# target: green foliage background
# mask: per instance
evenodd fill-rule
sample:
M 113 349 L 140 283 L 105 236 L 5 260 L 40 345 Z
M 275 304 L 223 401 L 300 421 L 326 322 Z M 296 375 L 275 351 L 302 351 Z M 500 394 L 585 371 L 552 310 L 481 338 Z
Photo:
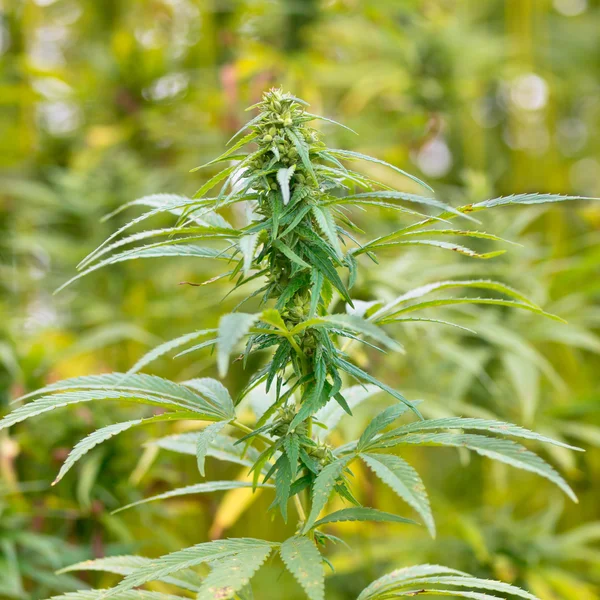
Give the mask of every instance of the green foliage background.
M 10 399 L 66 376 L 128 368 L 153 344 L 194 328 L 210 327 L 241 298 L 223 298 L 223 286 L 206 289 L 181 284 L 209 279 L 206 261 L 164 260 L 111 266 L 54 296 L 51 292 L 74 274 L 77 262 L 131 216 L 131 211 L 103 223 L 100 217 L 136 197 L 161 191 L 192 194 L 210 174 L 188 174 L 188 169 L 212 159 L 246 119 L 243 108 L 257 101 L 264 89 L 276 84 L 311 102 L 311 111 L 342 121 L 360 133 L 359 137 L 326 124 L 321 128 L 333 145 L 372 154 L 427 179 L 442 200 L 456 203 L 531 191 L 600 196 L 600 36 L 600 4 L 595 0 L 487 0 L 268 1 L 136 0 L 4 0 L 0 5 L 0 402 L 5 413 Z M 496 416 L 586 447 L 582 457 L 558 448 L 545 450 L 573 484 L 581 504 L 564 504 L 557 491 L 539 479 L 449 451 L 433 455 L 418 448 L 410 458 L 427 483 L 440 530 L 436 541 L 400 525 L 345 525 L 353 550 L 338 548 L 328 589 L 332 600 L 350 598 L 389 567 L 431 561 L 523 585 L 544 600 L 600 599 L 600 376 L 600 234 L 600 205 L 591 203 L 544 208 L 507 208 L 484 216 L 484 228 L 523 246 L 499 245 L 508 253 L 488 261 L 476 261 L 432 248 L 383 253 L 380 268 L 364 272 L 353 293 L 356 298 L 390 297 L 439 279 L 494 277 L 523 291 L 534 301 L 569 321 L 567 326 L 489 306 L 457 312 L 461 323 L 476 330 L 482 338 L 451 328 L 419 323 L 400 332 L 408 353 L 402 359 L 354 355 L 413 400 L 421 397 L 426 416 Z M 271 500 L 266 492 L 249 507 L 245 490 L 145 506 L 114 515 L 110 511 L 156 492 L 199 481 L 194 459 L 141 448 L 148 437 L 178 430 L 169 424 L 125 434 L 88 455 L 57 488 L 48 488 L 68 450 L 84 434 L 136 409 L 96 407 L 65 411 L 23 424 L 0 437 L 0 598 L 39 598 L 83 586 L 70 575 L 55 576 L 54 569 L 93 556 L 130 552 L 156 555 L 218 535 L 279 536 L 281 525 L 265 516 Z M 157 373 L 175 379 L 216 374 L 210 354 L 157 362 Z M 259 599 L 302 597 L 290 577 L 267 565 L 260 572 L 256 589 Z M 383 510 L 395 507 L 393 494 L 364 470 L 363 498 Z M 361 227 L 384 235 L 401 217 L 374 209 L 360 216 Z M 365 406 L 340 435 L 354 436 L 382 406 Z M 370 164 L 364 171 L 411 192 L 410 182 Z M 248 375 L 235 366 L 226 382 L 233 392 L 243 386 Z M 84 584 L 105 586 L 113 580 L 101 576 L 84 578 Z M 209 477 L 225 467 L 208 462 Z M 233 470 L 218 479 L 242 475 Z

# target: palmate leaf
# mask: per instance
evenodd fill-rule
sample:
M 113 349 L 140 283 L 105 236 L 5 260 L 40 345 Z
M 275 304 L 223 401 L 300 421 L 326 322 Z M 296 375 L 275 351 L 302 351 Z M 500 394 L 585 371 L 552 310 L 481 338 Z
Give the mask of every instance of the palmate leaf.
M 103 598 L 113 597 L 124 591 L 130 590 L 152 581 L 156 581 L 185 569 L 202 564 L 211 563 L 230 558 L 243 552 L 272 549 L 273 544 L 267 541 L 250 538 L 238 538 L 203 543 L 168 554 L 153 560 L 146 566 L 140 568 L 129 574 L 115 587 L 106 592 Z
M 325 524 L 341 522 L 365 521 L 382 522 L 393 522 L 407 524 L 417 524 L 415 521 L 390 513 L 367 507 L 353 507 L 336 511 L 325 516 L 314 523 L 313 528 L 319 527 Z
M 236 344 L 248 333 L 254 323 L 260 318 L 260 314 L 236 313 L 231 313 L 221 317 L 218 330 L 217 355 L 217 363 L 220 376 L 223 377 L 227 374 L 229 363 L 229 357 Z
M 325 600 L 324 587 L 324 569 L 321 555 L 317 547 L 314 542 L 305 536 L 298 535 L 290 538 L 283 542 L 279 550 L 282 559 L 286 567 L 302 587 L 306 593 L 310 600 Z
M 258 244 L 259 238 L 259 234 L 252 234 L 250 235 L 246 235 L 240 238 L 238 244 L 243 257 L 243 272 L 244 276 L 248 276 L 252 266 L 256 249 Z
M 361 453 L 360 457 L 375 474 L 416 511 L 422 518 L 432 537 L 436 535 L 435 525 L 428 497 L 421 479 L 416 470 L 400 457 L 394 455 L 382 454 Z
M 68 566 L 58 571 L 59 574 L 77 571 L 98 571 L 117 574 L 125 576 L 132 573 L 139 568 L 146 567 L 152 562 L 152 559 L 134 555 L 119 555 L 85 561 Z M 181 570 L 176 575 L 164 577 L 161 581 L 190 591 L 197 592 L 202 582 L 201 578 L 193 570 Z
M 271 545 L 257 548 L 250 548 L 230 557 L 211 563 L 212 569 L 205 579 L 197 595 L 197 600 L 227 600 L 234 597 L 235 593 L 248 585 L 250 579 L 268 558 L 272 551 Z
M 277 181 L 280 187 L 282 197 L 283 205 L 286 206 L 289 204 L 290 198 L 290 180 L 296 168 L 296 164 L 294 164 L 287 168 L 280 168 L 277 172 Z
M 540 600 L 531 594 L 517 587 L 501 582 L 481 579 L 473 577 L 463 572 L 436 565 L 420 565 L 396 570 L 376 580 L 361 592 L 356 600 L 380 600 L 419 595 L 445 596 L 471 598 L 475 600 L 498 600 L 498 596 L 486 594 L 487 591 L 499 592 L 528 600 Z M 467 591 L 460 589 L 466 587 L 471 591 Z
M 565 492 L 576 503 L 577 499 L 572 490 L 562 477 L 551 466 L 538 456 L 521 445 L 510 440 L 486 437 L 478 434 L 437 433 L 411 433 L 389 442 L 391 446 L 406 444 L 425 446 L 446 446 L 471 449 L 481 455 L 503 462 L 517 468 L 535 473 L 553 482 Z M 384 442 L 379 445 L 383 446 Z

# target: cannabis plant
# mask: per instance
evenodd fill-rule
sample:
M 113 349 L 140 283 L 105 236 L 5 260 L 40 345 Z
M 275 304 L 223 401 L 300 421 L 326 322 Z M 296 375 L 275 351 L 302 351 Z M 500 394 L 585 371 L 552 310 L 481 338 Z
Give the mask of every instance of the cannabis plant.
M 422 181 L 383 161 L 351 151 L 327 148 L 310 122 L 329 119 L 309 113 L 305 101 L 272 89 L 257 106 L 259 114 L 247 123 L 224 154 L 204 166 L 225 162 L 227 166 L 207 181 L 191 199 L 174 195 L 153 195 L 130 203 L 150 209 L 117 231 L 81 263 L 81 273 L 70 282 L 106 266 L 135 259 L 168 256 L 194 257 L 221 261 L 225 268 L 218 278 L 229 278 L 232 289 L 248 288 L 247 301 L 261 309 L 250 313 L 238 309 L 221 317 L 218 328 L 194 331 L 154 348 L 128 372 L 78 377 L 52 384 L 22 399 L 29 399 L 0 422 L 1 429 L 66 405 L 102 400 L 122 400 L 150 407 L 138 418 L 98 429 L 75 446 L 58 474 L 56 484 L 86 452 L 115 435 L 137 426 L 162 421 L 198 421 L 202 429 L 161 442 L 186 453 L 192 443 L 200 475 L 204 476 L 207 456 L 248 466 L 252 477 L 247 481 L 207 481 L 161 494 L 162 498 L 244 487 L 272 489 L 272 509 L 283 521 L 295 520 L 296 534 L 286 540 L 228 539 L 205 541 L 153 560 L 135 556 L 108 557 L 75 565 L 72 570 L 101 570 L 125 576 L 114 588 L 66 595 L 70 599 L 133 598 L 132 590 L 156 581 L 180 589 L 179 595 L 137 590 L 134 598 L 170 600 L 193 594 L 200 600 L 253 597 L 250 580 L 266 560 L 278 555 L 311 600 L 325 599 L 326 546 L 337 541 L 328 526 L 349 521 L 384 521 L 416 526 L 415 520 L 360 505 L 353 491 L 353 467 L 361 461 L 415 511 L 433 537 L 436 528 L 426 491 L 418 474 L 401 456 L 407 446 L 443 446 L 469 450 L 549 479 L 575 501 L 574 492 L 554 468 L 512 438 L 567 445 L 510 423 L 474 418 L 423 419 L 418 404 L 356 364 L 351 351 L 361 343 L 371 352 L 404 351 L 391 335 L 394 328 L 410 321 L 437 322 L 420 311 L 438 306 L 484 304 L 519 309 L 559 321 L 511 287 L 492 280 L 442 281 L 412 290 L 391 302 L 353 300 L 351 291 L 362 266 L 376 263 L 379 250 L 425 245 L 485 260 L 499 252 L 481 252 L 456 242 L 457 237 L 497 240 L 495 235 L 451 225 L 456 220 L 474 224 L 477 211 L 509 204 L 534 204 L 575 198 L 549 195 L 523 194 L 453 208 L 428 195 L 400 192 L 348 166 L 351 161 L 364 160 L 387 166 L 429 191 Z M 361 592 L 358 600 L 377 600 L 416 595 L 453 596 L 490 600 L 494 593 L 531 599 L 535 596 L 508 584 L 475 578 L 459 571 L 432 564 L 403 568 L 380 578 Z M 189 353 L 215 347 L 218 373 L 225 378 L 232 355 L 243 364 L 259 364 L 235 398 L 218 379 L 198 378 L 178 383 L 140 372 L 153 360 L 169 352 Z M 335 448 L 328 437 L 343 415 L 382 392 L 395 401 L 369 423 L 358 439 Z M 412 224 L 368 241 L 352 220 L 350 210 L 374 207 L 398 211 L 412 219 Z M 130 228 L 160 213 L 172 213 L 174 225 L 124 234 Z M 240 403 L 258 389 L 263 401 L 256 403 L 254 423 L 241 418 Z M 237 228 L 221 214 L 238 204 L 245 206 L 248 222 Z M 466 290 L 464 295 L 430 299 L 430 293 L 458 289 Z M 332 512 L 326 509 L 333 495 L 348 505 Z M 220 192 L 206 196 L 221 183 Z

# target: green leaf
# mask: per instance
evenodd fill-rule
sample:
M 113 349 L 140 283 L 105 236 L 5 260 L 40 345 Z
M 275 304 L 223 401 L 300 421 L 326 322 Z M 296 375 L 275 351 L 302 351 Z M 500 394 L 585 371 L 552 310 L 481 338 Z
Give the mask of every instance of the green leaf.
M 416 470 L 400 457 L 394 455 L 361 453 L 360 457 L 374 473 L 421 516 L 432 537 L 436 535 L 435 525 L 428 497 L 422 481 Z
M 140 392 L 89 390 L 66 392 L 42 397 L 32 402 L 19 407 L 0 421 L 0 430 L 11 426 L 32 417 L 72 404 L 102 400 L 123 400 L 155 406 L 161 406 L 167 408 L 184 409 L 193 411 L 199 419 L 214 420 L 214 415 L 205 413 L 189 404 L 165 399 Z
M 351 508 L 341 509 L 326 516 L 314 523 L 313 528 L 319 527 L 325 524 L 331 523 L 353 521 L 395 522 L 409 524 L 417 524 L 415 521 L 389 513 L 375 509 L 366 507 L 353 507 Z
M 441 306 L 449 306 L 467 304 L 475 304 L 503 306 L 525 310 L 551 319 L 557 321 L 565 323 L 563 319 L 555 315 L 546 312 L 534 305 L 508 300 L 497 299 L 493 298 L 444 298 L 436 300 L 419 302 L 395 311 L 392 313 L 381 318 L 376 321 L 380 324 L 393 322 L 395 316 L 418 310 Z
M 197 465 L 200 473 L 204 478 L 205 474 L 205 459 L 210 445 L 216 437 L 227 424 L 226 420 L 221 422 L 213 423 L 202 430 L 198 436 L 196 450 Z
M 345 360 L 338 357 L 335 361 L 339 367 L 360 381 L 365 381 L 374 385 L 385 391 L 407 406 L 422 420 L 423 418 L 420 412 L 413 403 L 408 400 L 401 394 L 375 378 L 355 365 Z
M 194 168 L 189 171 L 194 172 L 221 161 L 225 160 L 237 150 L 256 139 L 259 135 L 255 132 L 252 132 L 247 135 L 241 139 L 234 145 L 225 152 L 218 157 L 212 160 L 205 164 Z
M 375 319 L 379 316 L 388 312 L 403 302 L 420 298 L 426 295 L 443 289 L 462 288 L 466 288 L 485 289 L 502 293 L 510 297 L 532 306 L 537 306 L 521 293 L 515 289 L 502 283 L 490 280 L 455 280 L 453 281 L 441 281 L 435 282 L 410 290 L 384 306 L 372 315 L 371 319 Z
M 357 443 L 357 450 L 359 451 L 363 450 L 376 435 L 401 416 L 406 413 L 409 407 L 405 404 L 396 404 L 387 408 L 370 421 Z
M 98 429 L 77 443 L 68 455 L 52 485 L 56 485 L 74 465 L 79 460 L 86 454 L 96 446 L 116 435 L 138 425 L 162 421 L 169 421 L 183 419 L 195 419 L 195 413 L 191 412 L 184 413 L 168 413 L 144 419 L 138 419 L 114 424 Z
M 458 596 L 483 600 L 498 600 L 498 596 L 480 595 L 476 592 L 465 592 L 453 589 L 455 587 L 468 587 L 474 590 L 491 590 L 510 594 L 528 600 L 539 600 L 535 596 L 519 588 L 505 583 L 475 578 L 463 572 L 436 565 L 420 565 L 412 567 L 408 567 L 391 572 L 375 581 L 362 591 L 356 600 L 381 600 L 389 598 L 410 596 L 415 594 L 410 591 L 417 591 L 421 594 L 432 595 L 441 593 L 438 589 L 433 589 L 430 585 L 445 585 L 450 587 L 443 590 L 441 595 L 450 596 Z
M 592 198 L 576 196 L 551 194 L 529 193 L 524 194 L 518 194 L 491 199 L 476 203 L 469 207 L 473 210 L 480 210 L 503 205 L 514 205 L 523 204 L 527 205 L 579 200 L 600 200 L 600 198 Z
M 287 333 L 288 331 L 287 327 L 282 317 L 278 310 L 274 309 L 265 309 L 260 316 L 261 321 L 275 327 L 279 330 Z
M 304 116 L 309 117 L 312 119 L 320 120 L 326 122 L 339 126 L 356 135 L 358 135 L 358 133 L 352 129 L 345 125 L 329 118 L 307 112 L 304 112 Z
M 315 173 L 309 154 L 309 149 L 303 138 L 293 129 L 286 129 L 286 133 L 294 145 L 301 159 L 303 165 L 312 178 L 314 183 L 318 186 L 319 182 Z
M 306 533 L 312 528 L 320 513 L 327 503 L 334 487 L 337 481 L 350 461 L 352 457 L 342 457 L 324 467 L 315 480 L 313 487 L 312 503 L 311 510 L 303 529 L 301 533 Z
M 315 268 L 319 270 L 331 283 L 340 293 L 344 299 L 353 307 L 353 304 L 351 299 L 345 286 L 341 280 L 336 270 L 329 257 L 323 253 L 320 249 L 314 246 L 305 245 L 304 248 L 307 258 Z
M 186 600 L 186 597 L 163 593 L 143 590 L 128 590 L 130 591 L 120 592 L 111 596 L 116 600 Z M 70 592 L 57 596 L 53 596 L 48 600 L 102 600 L 110 590 L 97 589 L 99 590 L 85 590 L 74 592 Z
M 289 259 L 298 265 L 303 268 L 310 268 L 310 265 L 299 256 L 289 247 L 279 240 L 275 240 L 272 245 Z M 281 236 L 285 235 L 284 231 Z
M 287 206 L 290 200 L 290 181 L 296 168 L 296 164 L 292 164 L 289 168 L 280 168 L 277 172 L 276 178 L 278 183 L 280 187 L 282 197 L 283 205 Z
M 445 429 L 454 429 L 481 430 L 492 433 L 526 439 L 535 440 L 546 443 L 577 451 L 583 451 L 582 449 L 512 424 L 495 420 L 472 418 L 449 417 L 451 418 L 430 419 L 401 426 L 383 435 L 380 440 L 386 440 L 402 436 L 411 433 L 430 430 Z
M 212 378 L 196 378 L 186 381 L 181 384 L 189 387 L 198 392 L 220 410 L 220 412 L 223 416 L 223 420 L 227 421 L 235 417 L 235 408 L 231 397 L 227 389 L 222 383 Z
M 223 377 L 227 374 L 229 362 L 229 357 L 235 346 L 249 331 L 254 323 L 260 318 L 260 314 L 236 313 L 231 313 L 221 317 L 218 330 L 217 355 L 217 363 L 220 376 Z
M 58 571 L 58 574 L 66 573 L 76 571 L 98 571 L 117 574 L 125 576 L 130 574 L 140 568 L 149 566 L 153 559 L 131 555 L 120 555 L 85 561 L 71 565 Z M 164 577 L 161 581 L 195 592 L 199 590 L 202 581 L 199 576 L 191 570 L 182 570 L 177 573 L 177 575 L 169 577 Z
M 259 241 L 259 234 L 255 233 L 256 234 L 246 235 L 240 238 L 238 242 L 238 245 L 243 257 L 243 272 L 244 276 L 248 276 L 253 264 L 255 252 Z
M 333 155 L 341 158 L 352 159 L 359 159 L 383 165 L 388 167 L 417 183 L 432 192 L 433 188 L 415 176 L 404 171 L 395 166 L 388 163 L 382 160 L 356 152 L 338 149 L 329 149 L 328 152 Z
M 121 252 L 95 264 L 69 280 L 58 288 L 54 293 L 58 293 L 74 282 L 91 273 L 103 267 L 121 262 L 143 258 L 171 257 L 175 256 L 184 257 L 209 258 L 225 260 L 229 260 L 231 256 L 228 252 L 212 248 L 207 248 L 185 243 L 165 246 L 163 241 L 162 243 L 145 246 Z
M 153 560 L 146 566 L 140 568 L 128 575 L 115 587 L 105 593 L 104 598 L 113 597 L 124 591 L 130 590 L 152 581 L 157 581 L 172 574 L 201 564 L 214 563 L 247 551 L 264 549 L 265 552 L 272 547 L 272 543 L 262 540 L 247 538 L 238 538 L 201 543 L 163 556 Z
M 310 600 L 325 600 L 324 585 L 324 572 L 321 555 L 317 547 L 313 541 L 304 536 L 296 535 L 283 542 L 279 550 L 282 559 L 286 567 L 302 587 L 306 593 Z
M 501 250 L 484 253 L 479 253 L 472 249 L 458 244 L 435 240 L 403 240 L 376 244 L 369 244 L 362 247 L 355 251 L 355 255 L 369 251 L 376 250 L 398 246 L 408 246 L 417 245 L 430 246 L 452 251 L 472 258 L 483 259 L 490 259 L 504 254 L 506 250 Z
M 120 507 L 110 514 L 115 514 L 146 503 L 177 497 L 198 494 L 211 493 L 220 491 L 224 491 L 242 488 L 249 488 L 253 486 L 251 482 L 232 480 L 224 481 L 211 481 L 178 488 L 131 503 Z M 258 487 L 265 488 L 272 488 L 273 486 L 269 484 L 258 484 Z
M 394 441 L 394 445 L 403 444 L 411 444 L 425 446 L 448 446 L 473 450 L 479 454 L 527 471 L 535 473 L 553 482 L 565 492 L 573 501 L 577 502 L 576 496 L 564 479 L 547 463 L 537 455 L 514 441 L 487 437 L 476 434 L 434 433 L 425 434 L 408 434 Z
M 318 428 L 314 433 L 321 439 L 327 436 L 330 431 L 334 429 L 346 412 L 338 403 L 330 402 L 315 414 L 315 419 L 326 427 L 326 429 Z M 344 389 L 344 396 L 350 409 L 353 409 L 376 394 L 381 392 L 380 388 L 374 385 L 357 385 Z
M 343 255 L 339 241 L 336 223 L 329 209 L 324 206 L 313 205 L 311 209 L 320 230 L 334 249 L 338 258 L 341 259 Z
M 197 600 L 227 600 L 233 598 L 236 593 L 247 585 L 251 578 L 267 559 L 272 551 L 271 545 L 257 548 L 250 548 L 228 558 L 219 560 L 213 563 L 211 572 L 207 575 L 197 596 Z
M 350 314 L 334 314 L 321 317 L 316 317 L 299 323 L 292 331 L 293 334 L 299 333 L 305 329 L 314 327 L 337 328 L 368 336 L 380 342 L 395 351 L 403 352 L 403 347 L 397 342 L 391 338 L 380 328 L 359 316 Z
M 188 333 L 163 343 L 153 349 L 139 359 L 132 368 L 128 371 L 127 375 L 136 373 L 155 360 L 171 351 L 188 343 L 204 335 L 216 333 L 217 329 L 206 329 Z

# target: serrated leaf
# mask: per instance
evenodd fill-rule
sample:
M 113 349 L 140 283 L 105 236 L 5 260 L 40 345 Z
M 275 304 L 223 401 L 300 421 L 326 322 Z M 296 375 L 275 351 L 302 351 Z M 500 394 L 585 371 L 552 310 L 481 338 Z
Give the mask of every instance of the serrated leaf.
M 324 587 L 324 572 L 321 554 L 313 541 L 304 536 L 299 535 L 288 539 L 282 544 L 279 550 L 282 559 L 286 567 L 302 587 L 306 593 L 310 600 L 325 600 Z
M 202 564 L 209 563 L 228 558 L 245 551 L 256 550 L 271 548 L 271 542 L 249 538 L 238 538 L 201 543 L 163 556 L 153 560 L 146 566 L 140 568 L 128 575 L 115 587 L 104 593 L 103 598 L 113 597 L 124 591 L 133 589 L 151 581 L 157 581 L 167 576 L 185 569 Z
M 218 157 L 200 166 L 194 168 L 189 171 L 191 172 L 195 172 L 208 166 L 222 161 L 229 157 L 231 155 L 237 150 L 256 139 L 259 135 L 255 132 L 251 132 L 240 140 L 226 151 Z
M 393 522 L 409 524 L 417 524 L 415 521 L 390 513 L 367 507 L 354 507 L 339 510 L 326 516 L 314 523 L 313 528 L 319 527 L 325 524 L 331 523 L 353 521 Z
M 168 421 L 182 419 L 191 419 L 195 418 L 195 414 L 191 412 L 179 414 L 177 413 L 169 413 L 145 419 L 139 419 L 113 424 L 102 428 L 95 431 L 77 443 L 68 455 L 52 485 L 57 484 L 75 464 L 79 460 L 86 454 L 96 446 L 116 435 L 138 425 L 161 421 Z
M 283 205 L 287 206 L 290 200 L 290 181 L 296 168 L 296 164 L 292 164 L 289 168 L 280 168 L 277 172 L 276 178 L 278 183 L 280 187 L 282 197 Z
M 81 391 L 59 393 L 42 397 L 30 403 L 24 405 L 16 409 L 0 421 L 0 430 L 6 428 L 30 418 L 68 405 L 93 401 L 108 400 L 121 400 L 155 406 L 193 411 L 198 419 L 215 420 L 215 416 L 211 407 L 210 411 L 206 412 L 191 404 L 155 396 L 142 392 L 95 390 L 85 390 Z
M 148 566 L 152 561 L 152 559 L 144 557 L 132 555 L 119 555 L 85 561 L 71 565 L 58 571 L 59 574 L 77 571 L 98 571 L 117 574 L 125 576 L 130 574 L 140 568 Z M 191 570 L 187 571 L 181 571 L 174 576 L 162 578 L 162 581 L 195 592 L 200 588 L 201 580 L 199 576 Z
M 315 173 L 309 154 L 309 149 L 305 141 L 297 132 L 292 129 L 287 129 L 286 131 L 288 136 L 296 149 L 301 159 L 303 165 L 310 175 L 314 182 L 318 187 L 319 182 Z
M 227 600 L 233 598 L 236 592 L 245 587 L 251 578 L 267 559 L 273 550 L 271 546 L 245 550 L 233 556 L 211 563 L 212 571 L 206 576 L 197 596 L 197 600 Z
M 339 367 L 360 381 L 365 381 L 374 385 L 385 391 L 407 406 L 422 420 L 424 420 L 420 412 L 416 407 L 415 404 L 406 399 L 403 395 L 372 376 L 355 365 L 341 358 L 336 358 L 336 362 Z
M 209 258 L 225 260 L 229 260 L 231 256 L 229 252 L 212 248 L 202 247 L 187 243 L 177 244 L 173 241 L 171 242 L 164 242 L 127 250 L 112 256 L 93 265 L 83 271 L 60 286 L 54 293 L 58 293 L 74 282 L 103 267 L 121 262 L 143 258 L 171 257 L 175 256 L 184 257 Z M 170 243 L 174 245 L 163 245 Z
M 369 318 L 376 321 L 378 317 L 387 313 L 397 306 L 407 301 L 416 299 L 443 289 L 462 288 L 467 288 L 484 289 L 499 292 L 533 306 L 537 306 L 525 296 L 517 290 L 502 283 L 490 280 L 457 280 L 453 281 L 438 281 L 415 288 L 406 292 L 391 302 L 386 304 Z
M 143 590 L 128 590 L 130 591 L 121 592 L 111 595 L 116 600 L 186 600 L 186 597 L 163 593 Z M 97 589 L 99 590 L 85 590 L 74 592 L 69 592 L 61 595 L 53 596 L 48 600 L 99 600 L 105 597 L 110 590 Z
M 221 317 L 218 330 L 217 355 L 217 363 L 220 376 L 223 377 L 227 374 L 229 363 L 229 357 L 235 346 L 248 332 L 252 326 L 259 318 L 260 314 L 236 313 L 231 313 Z
M 359 159 L 383 165 L 388 167 L 417 183 L 432 192 L 433 188 L 415 176 L 402 170 L 395 166 L 382 160 L 356 152 L 338 149 L 329 149 L 328 152 L 333 155 L 341 158 L 352 159 Z
M 408 410 L 408 406 L 405 404 L 396 404 L 387 408 L 372 419 L 368 424 L 358 441 L 357 446 L 357 450 L 360 451 L 365 448 L 376 435 L 401 416 Z
M 473 450 L 479 454 L 527 471 L 535 473 L 553 482 L 565 492 L 573 501 L 577 502 L 576 496 L 564 479 L 547 463 L 541 458 L 518 443 L 508 440 L 487 437 L 476 434 L 433 433 L 425 434 L 409 434 L 394 441 L 394 444 L 411 444 L 427 446 L 448 446 Z
M 324 425 L 327 429 L 316 428 L 315 434 L 321 439 L 327 436 L 330 431 L 336 427 L 342 417 L 347 413 L 338 403 L 330 402 L 315 414 L 315 419 Z M 376 394 L 381 392 L 379 387 L 372 385 L 358 385 L 344 389 L 344 395 L 350 409 L 353 409 Z
M 254 256 L 259 239 L 259 234 L 255 233 L 256 234 L 246 235 L 240 238 L 238 242 L 238 245 L 243 257 L 243 272 L 244 276 L 248 276 L 254 260 Z
M 470 304 L 495 305 L 521 309 L 561 322 L 565 322 L 562 318 L 542 310 L 534 305 L 508 300 L 497 299 L 493 298 L 444 298 L 435 300 L 416 303 L 398 310 L 377 320 L 378 323 L 381 324 L 394 321 L 394 317 L 398 315 L 434 307 Z
M 380 439 L 385 440 L 402 436 L 409 433 L 431 430 L 444 429 L 455 429 L 480 430 L 501 435 L 533 440 L 558 446 L 577 451 L 582 451 L 582 449 L 509 423 L 495 420 L 472 418 L 450 417 L 451 418 L 430 419 L 401 426 L 383 435 Z
M 313 485 L 312 505 L 311 510 L 303 529 L 302 532 L 305 533 L 311 529 L 318 518 L 320 513 L 327 503 L 338 478 L 339 478 L 350 461 L 352 457 L 343 457 L 335 461 L 324 467 L 317 477 Z
M 227 389 L 222 383 L 215 379 L 206 377 L 207 378 L 196 378 L 186 381 L 181 384 L 189 387 L 198 392 L 206 399 L 212 403 L 220 412 L 223 416 L 223 420 L 229 420 L 235 416 L 235 410 L 233 402 Z
M 433 595 L 456 596 L 470 598 L 477 600 L 497 600 L 498 596 L 491 596 L 484 593 L 452 589 L 458 587 L 468 587 L 474 590 L 489 590 L 503 592 L 529 600 L 539 600 L 535 596 L 517 587 L 501 582 L 480 579 L 471 576 L 463 572 L 436 565 L 420 565 L 396 570 L 378 579 L 362 591 L 356 600 L 379 600 L 379 599 L 414 595 L 413 591 L 425 595 Z M 431 587 L 443 585 L 449 587 Z
M 228 422 L 224 421 L 211 424 L 202 430 L 198 435 L 196 449 L 196 456 L 198 469 L 203 478 L 205 475 L 205 460 L 210 445 L 216 437 L 227 424 Z
M 361 453 L 360 457 L 375 474 L 397 494 L 415 510 L 419 513 L 433 538 L 436 534 L 435 525 L 428 497 L 422 481 L 416 470 L 400 457 L 394 455 Z
M 389 348 L 396 351 L 403 351 L 403 347 L 397 342 L 386 334 L 384 330 L 376 326 L 359 316 L 350 314 L 334 314 L 321 317 L 316 317 L 304 321 L 298 324 L 292 331 L 293 334 L 298 333 L 307 328 L 312 327 L 330 327 L 343 329 L 351 331 L 355 333 L 366 335 L 380 342 Z
M 127 375 L 136 373 L 155 360 L 171 351 L 188 343 L 204 335 L 216 333 L 217 329 L 207 329 L 194 332 L 188 333 L 163 343 L 153 349 L 140 358 L 128 372 Z
M 342 252 L 338 236 L 336 223 L 329 209 L 323 206 L 313 205 L 311 209 L 319 228 L 334 249 L 338 258 L 341 259 L 343 255 Z

